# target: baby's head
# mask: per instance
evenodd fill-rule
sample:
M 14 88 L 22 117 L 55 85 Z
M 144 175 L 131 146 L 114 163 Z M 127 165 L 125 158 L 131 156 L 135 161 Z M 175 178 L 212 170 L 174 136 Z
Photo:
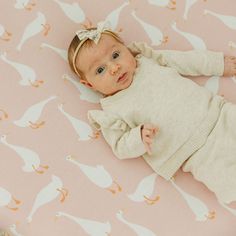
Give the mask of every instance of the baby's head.
M 110 30 L 104 27 L 103 23 L 99 23 L 97 28 L 93 28 L 79 31 L 70 44 L 68 51 L 68 58 L 71 69 L 79 76 L 80 82 L 86 86 L 107 96 L 115 93 L 128 87 L 132 82 L 136 66 L 136 61 L 134 57 L 118 35 Z

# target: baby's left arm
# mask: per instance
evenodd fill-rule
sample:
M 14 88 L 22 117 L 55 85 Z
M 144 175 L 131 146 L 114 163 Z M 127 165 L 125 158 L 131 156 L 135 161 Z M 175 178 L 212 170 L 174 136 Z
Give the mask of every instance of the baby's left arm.
M 236 57 L 234 56 L 224 56 L 224 71 L 223 76 L 227 77 L 232 76 L 236 76 Z

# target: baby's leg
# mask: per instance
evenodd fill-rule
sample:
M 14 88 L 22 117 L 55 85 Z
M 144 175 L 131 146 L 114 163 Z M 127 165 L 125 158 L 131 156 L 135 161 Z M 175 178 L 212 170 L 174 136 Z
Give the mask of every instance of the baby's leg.
M 204 183 L 211 191 L 215 193 L 219 201 L 227 204 L 231 203 L 233 207 L 236 206 L 236 137 L 236 105 L 230 103 L 226 103 L 223 108 L 218 121 L 215 127 L 208 137 L 206 142 L 203 147 L 193 154 L 186 162 L 183 166 L 183 171 L 193 173 L 194 178 Z
M 7 231 L 3 230 L 0 229 L 0 236 L 11 236 Z

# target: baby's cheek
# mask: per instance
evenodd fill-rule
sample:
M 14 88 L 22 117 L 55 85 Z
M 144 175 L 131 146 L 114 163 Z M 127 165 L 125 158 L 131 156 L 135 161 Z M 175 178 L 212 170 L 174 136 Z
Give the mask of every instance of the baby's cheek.
M 135 69 L 136 67 L 136 63 L 137 63 L 135 59 L 136 58 L 131 58 L 130 61 L 130 65 L 132 69 Z

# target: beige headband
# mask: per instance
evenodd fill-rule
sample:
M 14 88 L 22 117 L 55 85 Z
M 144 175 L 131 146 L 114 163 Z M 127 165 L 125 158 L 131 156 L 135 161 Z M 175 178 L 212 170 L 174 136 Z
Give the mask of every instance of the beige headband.
M 102 33 L 107 34 L 109 34 L 117 38 L 117 37 L 114 32 L 111 31 L 109 26 L 109 22 L 99 22 L 96 29 L 85 29 L 77 31 L 76 34 L 81 41 L 80 42 L 76 48 L 72 59 L 72 62 L 74 70 L 79 77 L 80 75 L 76 66 L 76 58 L 78 54 L 79 50 L 82 46 L 87 40 L 91 40 L 94 41 L 95 44 L 98 44 L 99 41 L 102 34 Z

